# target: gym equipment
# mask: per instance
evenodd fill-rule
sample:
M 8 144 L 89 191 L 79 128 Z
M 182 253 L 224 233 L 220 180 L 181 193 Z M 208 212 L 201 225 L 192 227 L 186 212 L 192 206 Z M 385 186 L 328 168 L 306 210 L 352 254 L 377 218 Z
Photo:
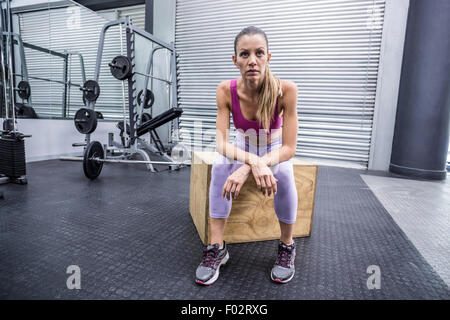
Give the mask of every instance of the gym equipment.
M 20 184 L 27 184 L 26 173 L 25 151 L 24 138 L 32 136 L 30 135 L 25 135 L 16 131 L 1 131 L 0 140 L 0 183 L 10 182 Z
M 120 156 L 115 158 L 111 158 L 105 159 L 105 153 L 103 147 L 101 143 L 97 141 L 91 141 L 88 145 L 84 153 L 83 160 L 83 170 L 87 178 L 93 180 L 97 178 L 100 174 L 104 163 L 121 163 L 144 164 L 163 164 L 179 166 L 189 164 L 186 162 L 178 162 L 174 161 L 170 162 L 162 161 L 151 161 L 129 160 L 125 160 Z M 63 160 L 79 160 L 79 158 L 66 158 Z
M 29 83 L 26 81 L 23 80 L 18 83 L 18 93 L 19 97 L 23 99 L 27 99 L 30 97 L 31 93 L 31 89 Z
M 80 89 L 83 93 L 83 98 L 88 101 L 91 102 L 95 102 L 99 96 L 100 94 L 100 87 L 98 83 L 96 81 L 92 80 L 87 80 Z
M 96 141 L 91 141 L 88 145 L 84 153 L 83 162 L 83 170 L 86 176 L 87 177 L 92 180 L 98 177 L 101 171 L 103 166 L 103 162 L 91 160 L 94 158 L 104 159 L 104 151 L 103 147 L 100 142 Z
M 37 114 L 36 113 L 33 108 L 22 103 L 16 103 L 15 108 L 17 117 L 22 118 L 38 118 Z
M 13 79 L 12 60 L 13 51 L 12 48 L 12 34 L 10 30 L 11 25 L 10 16 L 11 9 L 9 0 L 6 0 L 6 18 L 7 31 L 6 42 L 4 46 L 2 24 L 0 24 L 0 34 L 2 35 L 0 43 L 0 62 L 2 74 L 2 85 L 4 89 L 5 111 L 5 118 L 3 124 L 3 130 L 0 131 L 0 183 L 5 183 L 10 182 L 22 184 L 27 184 L 26 175 L 25 148 L 24 138 L 31 135 L 25 135 L 17 131 L 15 96 L 15 91 Z M 5 68 L 4 63 L 10 66 L 9 68 Z M 26 85 L 22 84 L 22 88 L 26 89 Z M 28 93 L 30 91 L 28 85 Z M 8 71 L 8 76 L 5 75 Z
M 142 116 L 142 123 L 144 123 L 152 119 L 151 115 L 147 113 L 143 113 Z
M 131 62 L 129 58 L 125 56 L 119 55 L 114 58 L 111 63 L 109 63 L 111 73 L 115 78 L 119 80 L 123 80 L 128 79 L 131 75 L 132 66 Z M 154 75 L 139 72 L 134 70 L 133 73 L 142 76 L 151 78 L 165 82 L 168 84 L 172 84 L 172 82 L 168 80 L 153 76 Z
M 120 80 L 124 80 L 130 77 L 131 76 L 132 68 L 131 62 L 129 58 L 125 56 L 119 55 L 114 58 L 111 63 L 109 63 L 111 73 L 116 79 Z
M 72 86 L 82 88 L 82 85 L 70 82 L 66 82 L 58 80 L 45 78 L 34 76 L 29 76 L 31 75 L 24 76 L 26 75 L 22 74 L 13 73 L 14 76 L 16 76 L 30 79 L 34 79 L 44 81 L 57 83 L 65 85 L 69 85 Z M 25 97 L 24 99 L 26 99 Z
M 103 114 L 101 112 L 97 111 L 95 111 L 95 112 L 97 119 L 104 119 Z
M 143 106 L 144 109 L 148 109 L 152 107 L 154 103 L 155 98 L 153 93 L 151 90 L 147 89 L 145 96 L 145 100 Z M 137 99 L 138 104 L 141 105 L 142 101 L 142 97 L 143 91 L 142 89 L 138 94 Z
M 78 111 L 74 122 L 80 132 L 85 134 L 85 143 L 72 143 L 72 147 L 84 147 L 83 157 L 62 157 L 60 160 L 83 161 L 83 170 L 86 176 L 92 180 L 98 177 L 102 168 L 98 163 L 126 163 L 145 164 L 150 171 L 155 172 L 153 164 L 167 164 L 171 170 L 175 170 L 187 164 L 186 162 L 175 162 L 170 155 L 169 148 L 178 142 L 178 120 L 182 113 L 182 109 L 178 108 L 176 78 L 176 53 L 174 43 L 167 44 L 147 32 L 132 25 L 130 17 L 126 17 L 118 20 L 106 23 L 103 27 L 100 35 L 94 77 L 83 85 L 83 90 L 88 106 Z M 121 143 L 114 141 L 114 133 L 108 133 L 108 144 L 103 145 L 97 141 L 90 142 L 90 134 L 96 123 L 95 105 L 100 89 L 98 82 L 106 31 L 111 27 L 118 25 L 121 29 L 124 24 L 126 33 L 126 55 L 118 55 L 108 64 L 112 75 L 122 81 L 122 89 L 124 105 L 123 116 L 123 121 L 118 122 L 117 126 L 120 130 Z M 153 92 L 148 89 L 149 79 L 155 79 L 163 81 L 169 86 L 169 109 L 154 118 L 149 114 L 142 111 L 151 107 L 155 99 Z M 135 51 L 135 33 L 151 41 L 157 45 L 151 52 L 147 64 L 147 68 L 145 73 L 136 72 L 134 59 Z M 170 73 L 170 80 L 159 78 L 152 76 L 153 58 L 155 51 L 165 49 L 171 54 Z M 173 141 L 167 150 L 155 130 L 168 122 L 172 124 L 171 129 L 176 132 L 172 137 Z M 136 75 L 146 76 L 143 90 L 136 97 Z M 165 161 L 151 161 L 148 151 L 160 155 Z M 123 81 L 128 81 L 128 113 L 125 107 L 125 86 Z M 148 132 L 154 143 L 148 143 L 142 136 Z M 131 159 L 137 154 L 145 160 L 139 161 Z M 87 93 L 93 94 L 88 97 Z
M 75 126 L 78 131 L 83 134 L 89 134 L 95 131 L 95 130 L 97 126 L 97 115 L 95 111 L 91 109 L 85 108 L 81 108 L 75 113 L 74 120 Z
M 258 189 L 254 178 L 249 177 L 238 198 L 233 203 L 228 220 L 227 226 L 224 233 L 225 241 L 233 243 L 279 239 L 280 233 L 278 223 L 273 204 L 273 194 L 269 202 Z M 209 196 L 212 167 L 216 156 L 215 152 L 194 151 L 191 169 L 189 210 L 201 240 L 205 245 L 211 242 L 210 234 L 211 226 L 209 216 Z M 298 198 L 304 200 L 303 205 L 297 207 L 297 218 L 292 230 L 296 237 L 311 236 L 318 172 L 318 165 L 294 158 L 293 163 L 293 170 Z
M 3 123 L 3 131 L 9 132 L 10 131 L 14 131 L 15 124 L 13 120 L 14 119 L 5 119 Z
M 12 43 L 18 45 L 21 69 L 21 73 L 12 73 L 12 76 L 20 77 L 22 81 L 20 81 L 15 91 L 17 91 L 19 96 L 22 100 L 27 100 L 28 107 L 33 108 L 29 79 L 34 79 L 38 80 L 58 83 L 63 85 L 62 100 L 62 117 L 65 118 L 69 112 L 68 108 L 69 104 L 70 94 L 71 87 L 82 87 L 82 85 L 70 82 L 71 71 L 69 66 L 73 56 L 79 56 L 80 62 L 81 74 L 83 83 L 86 82 L 83 57 L 80 53 L 66 50 L 63 53 L 54 51 L 31 44 L 23 42 L 19 34 L 10 32 L 7 32 L 1 32 L 1 33 L 5 39 L 12 38 Z M 27 48 L 55 56 L 63 59 L 63 66 L 62 79 L 60 80 L 50 79 L 28 75 L 27 66 L 25 56 L 24 48 Z M 32 114 L 37 116 L 33 109 Z

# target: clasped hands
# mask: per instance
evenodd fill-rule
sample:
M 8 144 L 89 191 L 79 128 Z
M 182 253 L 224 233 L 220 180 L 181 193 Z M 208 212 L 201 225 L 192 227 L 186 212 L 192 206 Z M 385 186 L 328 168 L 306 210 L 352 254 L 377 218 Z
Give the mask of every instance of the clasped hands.
M 262 157 L 262 158 L 255 156 L 250 162 L 250 164 L 244 164 L 230 175 L 225 182 L 222 192 L 222 197 L 230 201 L 230 198 L 237 199 L 241 189 L 248 177 L 251 170 L 258 188 L 263 194 L 269 196 L 277 193 L 277 180 L 268 166 L 268 157 Z

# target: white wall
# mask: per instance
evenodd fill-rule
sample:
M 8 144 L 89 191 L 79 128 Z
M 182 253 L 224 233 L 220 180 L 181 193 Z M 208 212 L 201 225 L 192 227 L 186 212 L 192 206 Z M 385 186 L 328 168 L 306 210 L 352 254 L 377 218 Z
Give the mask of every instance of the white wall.
M 168 43 L 175 41 L 175 16 L 176 0 L 154 0 L 154 13 L 153 34 L 160 39 Z
M 79 143 L 84 142 L 85 135 L 79 133 L 75 128 L 73 120 L 26 119 L 18 119 L 18 131 L 26 135 L 33 135 L 29 138 L 25 138 L 25 142 L 26 162 L 30 162 L 58 158 L 62 156 L 82 155 L 83 147 L 72 147 L 72 143 Z M 91 136 L 91 140 L 97 140 L 104 144 L 108 143 L 108 132 L 115 132 L 115 140 L 119 142 L 119 132 L 114 122 L 99 121 L 97 128 Z M 0 118 L 0 122 L 3 123 L 3 119 Z
M 375 170 L 387 171 L 389 168 L 395 124 L 397 105 L 404 45 L 405 40 L 407 19 L 409 4 L 409 0 L 386 0 L 382 41 L 380 53 L 380 60 L 378 74 L 372 137 L 371 144 L 368 169 Z

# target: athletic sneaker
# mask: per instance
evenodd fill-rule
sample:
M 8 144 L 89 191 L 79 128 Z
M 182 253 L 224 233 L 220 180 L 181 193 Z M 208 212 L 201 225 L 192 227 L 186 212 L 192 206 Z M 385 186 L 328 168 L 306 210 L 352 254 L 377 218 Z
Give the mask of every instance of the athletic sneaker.
M 294 263 L 296 255 L 295 246 L 295 241 L 292 245 L 287 245 L 280 241 L 278 247 L 278 255 L 274 266 L 271 271 L 271 279 L 276 282 L 281 283 L 286 283 L 290 281 L 293 277 L 295 273 Z
M 229 258 L 229 253 L 228 253 L 225 241 L 223 241 L 223 248 L 221 249 L 219 248 L 219 244 L 209 245 L 203 249 L 203 260 L 198 267 L 196 271 L 196 283 L 204 285 L 211 285 L 218 279 L 220 266 L 225 265 Z

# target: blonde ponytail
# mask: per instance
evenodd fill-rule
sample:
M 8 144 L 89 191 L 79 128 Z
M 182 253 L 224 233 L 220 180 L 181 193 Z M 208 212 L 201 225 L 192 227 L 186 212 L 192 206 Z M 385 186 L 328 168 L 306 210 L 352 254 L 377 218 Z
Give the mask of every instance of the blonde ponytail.
M 272 73 L 270 69 L 269 65 L 267 65 L 265 71 L 264 80 L 260 89 L 258 100 L 259 109 L 256 116 L 260 123 L 266 131 L 270 131 L 270 124 L 275 111 L 276 104 L 278 96 L 282 96 L 281 80 Z

